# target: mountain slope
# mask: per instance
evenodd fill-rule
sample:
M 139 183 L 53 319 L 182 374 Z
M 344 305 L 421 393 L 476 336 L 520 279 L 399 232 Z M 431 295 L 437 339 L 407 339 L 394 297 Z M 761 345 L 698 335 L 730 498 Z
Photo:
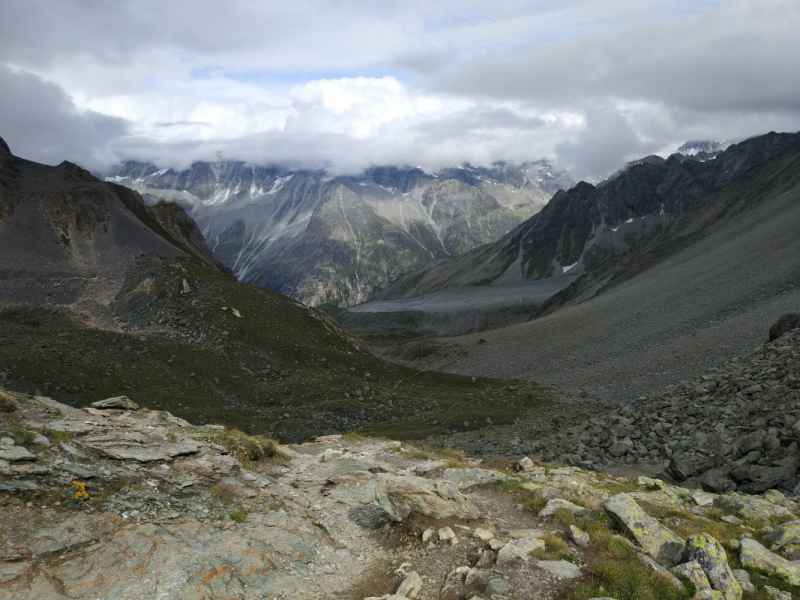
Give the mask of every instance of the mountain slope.
M 466 336 L 439 340 L 442 355 L 430 354 L 425 361 L 428 368 L 444 368 L 456 372 L 529 379 L 553 385 L 575 395 L 617 401 L 633 401 L 640 395 L 691 377 L 764 341 L 769 327 L 784 313 L 797 312 L 800 302 L 800 146 L 795 145 L 707 196 L 669 230 L 623 257 L 607 272 L 586 275 L 553 300 L 552 312 L 527 323 Z
M 417 296 L 452 286 L 503 284 L 550 277 L 565 272 L 573 274 L 591 271 L 610 258 L 628 251 L 662 231 L 694 205 L 703 195 L 732 181 L 741 174 L 800 141 L 800 134 L 779 134 L 771 133 L 733 145 L 713 159 L 702 162 L 676 154 L 665 161 L 641 161 L 601 187 L 582 182 L 568 191 L 559 191 L 542 210 L 491 245 L 479 248 L 453 259 L 437 261 L 395 283 L 376 296 L 380 299 L 392 300 Z
M 214 252 L 244 281 L 273 289 L 312 305 L 330 303 L 344 307 L 362 302 L 403 275 L 435 259 L 461 254 L 476 246 L 492 242 L 537 211 L 559 187 L 568 186 L 571 180 L 542 162 L 519 165 L 499 164 L 489 170 L 465 166 L 429 175 L 418 169 L 374 167 L 359 177 L 328 177 L 322 172 L 292 171 L 276 167 L 253 167 L 241 162 L 196 163 L 189 169 L 178 172 L 132 161 L 115 169 L 106 179 L 140 190 L 148 202 L 164 199 L 177 201 L 194 216 Z
M 216 261 L 190 217 L 178 205 L 162 203 L 147 207 L 137 193 L 115 184 L 103 182 L 69 163 L 50 167 L 14 158 L 3 142 L 0 148 L 0 385 L 19 392 L 47 395 L 67 404 L 84 403 L 122 394 L 153 408 L 170 410 L 197 423 L 225 422 L 253 432 L 268 433 L 286 441 L 307 440 L 310 436 L 359 429 L 410 437 L 446 430 L 484 427 L 488 416 L 495 422 L 511 422 L 529 408 L 549 403 L 550 394 L 537 385 L 523 384 L 508 392 L 509 382 L 418 371 L 379 360 L 366 344 L 350 336 L 324 313 L 269 290 L 236 282 Z M 495 406 L 498 393 L 507 398 L 501 410 Z

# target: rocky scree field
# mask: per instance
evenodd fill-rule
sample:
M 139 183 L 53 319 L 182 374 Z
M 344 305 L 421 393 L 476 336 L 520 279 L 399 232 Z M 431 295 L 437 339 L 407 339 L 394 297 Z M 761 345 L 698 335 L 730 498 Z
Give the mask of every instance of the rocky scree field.
M 773 489 L 759 495 L 701 492 L 645 477 L 616 477 L 571 466 L 558 467 L 523 457 L 516 462 L 471 460 L 458 452 L 353 436 L 321 436 L 316 442 L 287 446 L 217 425 L 195 426 L 169 413 L 140 408 L 125 396 L 105 399 L 79 410 L 46 397 L 0 392 L 0 598 L 201 599 L 330 598 L 358 600 L 592 598 L 791 598 L 800 585 L 800 522 L 796 500 Z

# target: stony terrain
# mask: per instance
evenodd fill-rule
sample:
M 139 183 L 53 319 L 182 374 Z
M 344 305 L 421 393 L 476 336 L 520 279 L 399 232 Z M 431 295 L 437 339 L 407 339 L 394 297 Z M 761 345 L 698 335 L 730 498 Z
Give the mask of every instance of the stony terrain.
M 693 379 L 667 386 L 664 390 L 623 406 L 611 407 L 551 436 L 542 435 L 540 419 L 534 415 L 513 426 L 469 434 L 449 435 L 446 441 L 475 456 L 506 456 L 521 452 L 547 460 L 578 465 L 600 471 L 623 465 L 635 465 L 640 469 L 647 468 L 665 478 L 682 482 L 682 486 L 721 492 L 737 489 L 749 493 L 761 493 L 773 487 L 792 494 L 799 481 L 796 475 L 800 459 L 800 330 L 794 329 L 751 352 L 712 369 Z M 430 443 L 442 443 L 445 438 L 431 438 Z
M 457 452 L 419 449 L 397 442 L 329 436 L 314 443 L 285 447 L 218 426 L 196 427 L 165 412 L 139 409 L 125 397 L 112 398 L 80 410 L 49 399 L 1 392 L 0 443 L 0 525 L 0 598 L 74 599 L 393 598 L 490 598 L 495 600 L 574 597 L 659 598 L 708 597 L 742 598 L 742 589 L 762 599 L 800 587 L 800 568 L 790 561 L 800 556 L 800 533 L 796 501 L 772 489 L 761 496 L 703 493 L 648 478 L 630 479 L 521 459 L 518 463 L 469 461 Z

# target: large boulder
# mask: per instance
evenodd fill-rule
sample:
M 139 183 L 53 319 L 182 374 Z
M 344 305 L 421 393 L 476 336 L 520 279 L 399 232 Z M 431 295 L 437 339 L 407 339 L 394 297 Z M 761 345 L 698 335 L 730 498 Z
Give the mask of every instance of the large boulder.
M 740 600 L 742 596 L 742 588 L 728 565 L 726 552 L 720 543 L 713 537 L 706 533 L 691 535 L 687 540 L 685 548 L 685 558 L 689 561 L 697 561 L 706 575 L 713 589 L 721 592 L 725 600 Z
M 740 562 L 745 567 L 753 568 L 764 572 L 775 575 L 785 580 L 792 585 L 796 586 L 800 586 L 800 569 L 792 563 L 768 550 L 758 542 L 752 539 L 744 538 L 740 542 Z
M 660 563 L 670 567 L 680 562 L 685 546 L 684 540 L 644 512 L 634 499 L 622 492 L 603 501 L 603 507 L 611 520 L 630 536 L 643 548 L 645 552 Z
M 781 524 L 777 529 L 772 539 L 772 543 L 770 548 L 772 552 L 779 553 L 789 560 L 795 560 L 800 559 L 800 520 L 795 520 Z
M 771 327 L 769 331 L 769 340 L 772 341 L 792 330 L 800 328 L 800 314 L 796 313 L 787 313 L 780 317 Z
M 774 466 L 770 467 L 755 465 L 743 465 L 731 471 L 731 476 L 739 483 L 738 490 L 748 494 L 762 494 L 767 490 L 785 482 L 794 482 L 795 473 L 800 465 L 800 456 L 790 456 L 777 461 Z
M 767 499 L 756 496 L 741 495 L 735 492 L 731 492 L 719 496 L 715 502 L 715 506 L 737 517 L 747 520 L 770 521 L 771 517 L 783 517 L 792 515 L 792 512 L 785 506 L 771 502 Z
M 532 537 L 527 537 L 520 539 L 512 540 L 506 544 L 499 550 L 497 560 L 497 565 L 500 566 L 517 558 L 527 562 L 531 553 L 537 550 L 545 550 L 545 542 L 540 539 Z
M 375 498 L 379 505 L 393 521 L 401 521 L 414 512 L 436 519 L 449 518 L 476 519 L 480 517 L 480 512 L 458 489 L 455 484 L 445 481 L 434 481 L 412 476 L 394 477 L 378 481 L 375 492 Z

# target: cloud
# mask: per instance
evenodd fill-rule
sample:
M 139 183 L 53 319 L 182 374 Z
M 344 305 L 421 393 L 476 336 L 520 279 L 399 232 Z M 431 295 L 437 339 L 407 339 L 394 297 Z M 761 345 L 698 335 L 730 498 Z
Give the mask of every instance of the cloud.
M 555 158 L 588 176 L 599 176 L 644 153 L 670 151 L 687 139 L 740 138 L 772 130 L 800 130 L 800 84 L 795 63 L 800 53 L 800 5 L 794 0 L 609 0 L 605 1 L 451 0 L 388 0 L 380 2 L 305 0 L 262 3 L 232 0 L 222 10 L 212 0 L 141 0 L 134 3 L 30 0 L 0 4 L 0 90 L 4 99 L 0 131 L 16 151 L 49 163 L 69 158 L 97 170 L 122 158 L 149 159 L 173 167 L 222 154 L 256 163 L 275 162 L 345 173 L 377 164 L 421 165 L 430 170 L 467 161 L 483 165 L 499 160 Z
M 27 73 L 17 73 L 0 64 L 0 88 L 3 97 L 0 113 L 0 133 L 16 155 L 45 164 L 58 164 L 66 158 L 91 169 L 103 168 L 118 159 L 113 150 L 114 143 L 126 134 L 127 126 L 124 120 L 90 111 L 79 111 L 60 87 Z

